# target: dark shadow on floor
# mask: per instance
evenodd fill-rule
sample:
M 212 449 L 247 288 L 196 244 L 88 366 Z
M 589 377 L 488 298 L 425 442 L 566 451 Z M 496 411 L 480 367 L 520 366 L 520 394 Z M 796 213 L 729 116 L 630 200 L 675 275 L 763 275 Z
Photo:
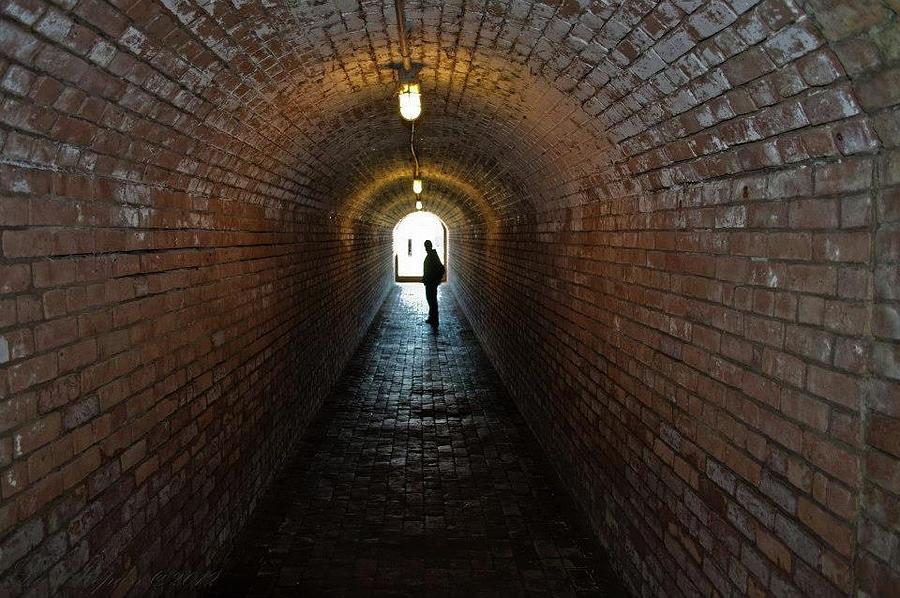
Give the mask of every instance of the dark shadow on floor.
M 317 419 L 239 537 L 210 596 L 507 596 L 530 595 L 583 596 L 625 596 L 585 520 L 563 489 L 481 349 L 475 337 L 445 286 L 440 287 L 441 325 L 437 333 L 423 321 L 427 313 L 422 285 L 398 285 L 386 302 L 363 343 Z

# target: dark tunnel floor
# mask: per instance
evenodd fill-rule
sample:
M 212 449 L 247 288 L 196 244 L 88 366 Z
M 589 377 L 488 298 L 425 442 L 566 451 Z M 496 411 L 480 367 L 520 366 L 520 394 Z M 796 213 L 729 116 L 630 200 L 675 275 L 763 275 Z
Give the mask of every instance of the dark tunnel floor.
M 316 422 L 300 441 L 298 449 L 250 519 L 210 596 L 279 596 L 344 595 L 349 596 L 492 595 L 620 596 L 625 595 L 586 523 L 565 492 L 477 342 L 476 337 L 446 287 L 440 287 L 442 324 L 436 335 L 423 320 L 427 313 L 422 285 L 401 285 L 391 293 Z

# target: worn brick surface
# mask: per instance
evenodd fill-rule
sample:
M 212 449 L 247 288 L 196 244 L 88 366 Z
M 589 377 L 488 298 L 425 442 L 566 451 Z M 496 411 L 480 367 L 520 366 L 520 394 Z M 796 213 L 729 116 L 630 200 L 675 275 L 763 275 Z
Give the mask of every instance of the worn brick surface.
M 331 595 L 496 595 L 539 594 L 609 596 L 625 595 L 585 521 L 573 505 L 497 377 L 445 286 L 440 288 L 441 326 L 437 333 L 422 322 L 427 310 L 421 285 L 403 285 L 392 293 L 365 340 L 323 408 L 322 413 L 261 503 L 210 591 L 211 596 L 326 594 Z

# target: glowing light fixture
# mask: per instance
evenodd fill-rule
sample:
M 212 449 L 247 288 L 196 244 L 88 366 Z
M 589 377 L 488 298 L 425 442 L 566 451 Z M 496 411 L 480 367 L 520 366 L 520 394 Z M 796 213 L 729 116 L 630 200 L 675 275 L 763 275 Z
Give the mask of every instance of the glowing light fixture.
M 400 88 L 399 99 L 399 105 L 401 116 L 407 120 L 413 121 L 419 117 L 422 111 L 420 89 L 418 83 L 402 83 Z
M 423 188 L 423 184 L 422 180 L 418 178 L 414 178 L 413 181 L 413 189 L 414 193 L 418 195 L 422 192 Z
M 422 210 L 423 206 L 423 204 L 421 200 L 417 200 L 415 205 L 417 210 Z

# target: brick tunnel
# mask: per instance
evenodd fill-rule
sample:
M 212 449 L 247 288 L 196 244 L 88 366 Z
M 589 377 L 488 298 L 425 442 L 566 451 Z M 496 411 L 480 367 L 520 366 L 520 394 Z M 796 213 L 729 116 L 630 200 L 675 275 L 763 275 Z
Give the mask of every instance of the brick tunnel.
M 900 5 L 896 0 L 489 0 L 407 0 L 403 9 L 410 60 L 419 67 L 423 109 L 414 129 L 426 208 L 447 223 L 450 247 L 441 307 L 456 318 L 438 333 L 449 355 L 493 369 L 556 481 L 625 588 L 635 596 L 896 596 L 900 583 Z M 394 3 L 365 0 L 0 0 L 0 233 L 0 595 L 165 595 L 157 576 L 185 575 L 194 581 L 221 569 L 285 472 L 304 466 L 300 443 L 340 396 L 351 359 L 384 324 L 384 308 L 402 299 L 393 271 L 392 229 L 413 208 L 410 126 L 397 111 L 399 35 Z M 353 386 L 373 384 L 392 371 L 388 360 Z M 477 375 L 450 368 L 460 389 Z M 409 342 L 419 344 L 428 327 L 418 322 Z

